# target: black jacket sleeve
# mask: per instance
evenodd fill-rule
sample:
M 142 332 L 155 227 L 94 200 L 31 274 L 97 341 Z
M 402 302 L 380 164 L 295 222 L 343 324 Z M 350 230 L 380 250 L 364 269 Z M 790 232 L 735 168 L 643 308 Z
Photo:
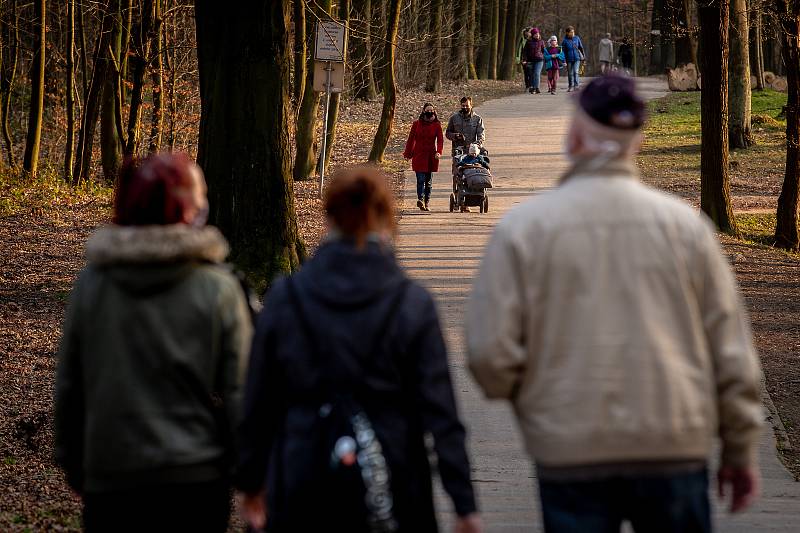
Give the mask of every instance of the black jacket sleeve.
M 448 367 L 446 348 L 442 335 L 436 310 L 431 298 L 428 295 L 421 313 L 423 327 L 411 344 L 411 353 L 415 355 L 415 379 L 417 400 L 425 429 L 432 434 L 438 459 L 439 472 L 445 489 L 453 501 L 456 512 L 461 517 L 476 511 L 476 503 L 470 476 L 470 467 L 465 445 L 466 435 L 465 428 L 459 420 Z
M 246 380 L 242 416 L 238 429 L 238 461 L 234 483 L 237 489 L 248 494 L 255 494 L 261 491 L 265 483 L 269 459 L 274 441 L 283 416 L 284 404 L 282 388 L 275 357 L 275 348 L 278 314 L 283 306 L 277 301 L 281 298 L 277 295 L 284 283 L 277 283 L 265 300 L 265 305 L 258 319 L 252 345 Z

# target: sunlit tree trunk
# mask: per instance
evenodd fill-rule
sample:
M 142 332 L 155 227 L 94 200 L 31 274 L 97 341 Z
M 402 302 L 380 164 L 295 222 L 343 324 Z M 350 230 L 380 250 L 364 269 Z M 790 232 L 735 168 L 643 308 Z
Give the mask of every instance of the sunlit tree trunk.
M 154 0 L 153 23 L 153 30 L 151 47 L 152 93 L 152 107 L 150 135 L 148 145 L 148 152 L 153 153 L 160 150 L 162 140 L 163 120 L 163 91 L 164 93 L 162 50 L 163 34 L 162 0 Z
M 68 183 L 72 183 L 72 176 L 74 160 L 75 108 L 74 110 L 75 98 L 75 78 L 74 55 L 75 25 L 75 0 L 68 0 L 67 4 L 66 37 L 66 43 L 65 56 L 66 60 L 65 91 L 66 115 L 67 122 L 66 127 L 65 153 L 64 160 L 64 180 Z
M 385 43 L 385 55 L 386 67 L 384 71 L 383 88 L 384 100 L 380 122 L 374 138 L 368 161 L 379 162 L 383 160 L 385 150 L 392 132 L 397 90 L 394 71 L 395 65 L 395 50 L 397 42 L 401 5 L 401 0 L 391 0 Z
M 33 27 L 37 30 L 35 37 L 34 58 L 31 65 L 31 74 L 30 79 L 31 91 L 26 143 L 23 164 L 24 171 L 33 177 L 37 174 L 40 147 L 44 105 L 45 73 L 46 27 L 46 0 L 36 0 L 35 5 L 36 10 Z
M 730 70 L 729 74 L 730 102 L 730 113 L 729 136 L 731 148 L 747 148 L 753 144 L 753 140 L 751 132 L 751 81 L 749 55 L 749 29 L 747 5 L 747 0 L 730 0 Z
M 2 72 L 0 80 L 0 105 L 2 112 L 2 131 L 7 153 L 8 163 L 13 169 L 16 165 L 13 149 L 13 141 L 9 125 L 9 118 L 11 107 L 11 101 L 18 61 L 19 51 L 19 18 L 17 0 L 12 0 L 10 18 L 2 22 L 3 37 L 8 51 L 2 63 Z
M 427 72 L 425 91 L 434 93 L 439 92 L 441 88 L 442 66 L 442 0 L 432 0 L 430 5 L 429 20 L 430 21 L 429 30 Z

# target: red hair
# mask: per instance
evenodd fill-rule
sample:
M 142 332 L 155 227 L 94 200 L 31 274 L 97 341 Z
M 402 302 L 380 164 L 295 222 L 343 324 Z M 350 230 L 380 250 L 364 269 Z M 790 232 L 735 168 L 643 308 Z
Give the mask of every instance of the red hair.
M 336 227 L 344 234 L 355 239 L 359 245 L 363 245 L 368 234 L 375 231 L 388 230 L 394 233 L 396 228 L 394 197 L 387 183 L 387 176 L 374 166 L 362 165 L 337 171 L 326 190 L 324 204 L 327 215 Z
M 127 159 L 120 170 L 114 201 L 114 223 L 120 225 L 164 225 L 182 223 L 185 211 L 191 206 L 192 200 L 186 192 L 193 187 L 192 170 L 195 164 L 185 153 L 153 154 L 144 159 Z

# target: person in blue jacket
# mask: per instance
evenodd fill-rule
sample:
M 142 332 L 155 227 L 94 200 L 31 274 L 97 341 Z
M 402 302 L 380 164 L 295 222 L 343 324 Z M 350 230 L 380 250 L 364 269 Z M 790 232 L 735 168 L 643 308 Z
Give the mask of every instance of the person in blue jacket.
M 584 60 L 585 56 L 584 48 L 580 37 L 575 34 L 575 30 L 573 26 L 568 26 L 565 31 L 566 33 L 561 45 L 563 50 L 567 66 L 568 80 L 569 83 L 568 92 L 579 89 L 580 84 L 579 73 L 580 63 Z
M 547 74 L 549 94 L 556 94 L 558 80 L 559 78 L 559 69 L 565 64 L 565 56 L 562 48 L 558 46 L 558 38 L 554 35 L 550 37 L 544 52 L 545 67 Z

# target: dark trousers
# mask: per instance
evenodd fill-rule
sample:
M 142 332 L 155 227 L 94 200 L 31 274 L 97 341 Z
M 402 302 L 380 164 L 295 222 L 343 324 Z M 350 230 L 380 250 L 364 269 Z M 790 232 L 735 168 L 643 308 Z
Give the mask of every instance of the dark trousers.
M 706 469 L 698 472 L 657 477 L 621 478 L 611 478 L 593 481 L 562 482 L 550 481 L 539 481 L 545 532 L 550 533 L 619 533 L 623 521 L 630 521 L 636 533 L 711 533 L 711 519 L 708 495 L 708 477 Z
M 108 492 L 85 493 L 83 499 L 84 506 L 83 513 L 84 529 L 86 533 L 190 532 L 224 533 L 227 529 L 230 513 L 231 494 L 229 484 L 224 481 L 181 483 L 143 487 L 134 489 Z
M 417 184 L 417 198 L 426 202 L 430 199 L 432 186 L 432 172 L 416 172 Z

